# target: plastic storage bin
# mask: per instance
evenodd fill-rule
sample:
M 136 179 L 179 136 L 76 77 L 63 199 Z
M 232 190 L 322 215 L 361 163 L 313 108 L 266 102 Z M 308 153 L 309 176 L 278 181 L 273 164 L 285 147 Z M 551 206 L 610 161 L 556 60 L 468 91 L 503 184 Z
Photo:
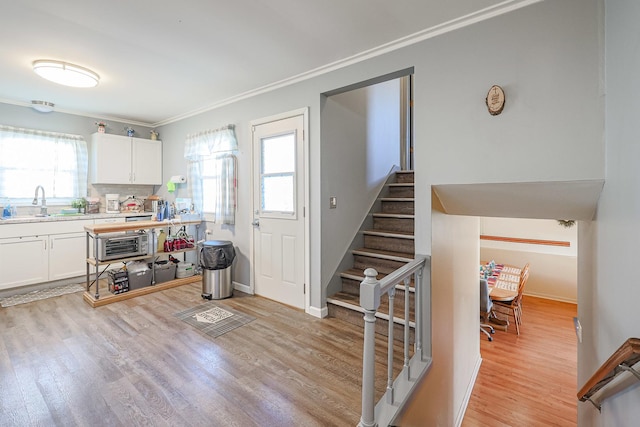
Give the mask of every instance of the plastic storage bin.
M 156 284 L 165 282 L 176 279 L 176 264 L 172 262 L 156 262 L 155 271 L 154 270 L 155 278 L 155 282 Z M 151 267 L 151 264 L 148 266 Z
M 231 297 L 233 292 L 233 286 L 231 278 L 231 267 L 235 257 L 235 251 L 232 242 L 226 241 L 213 240 L 204 242 L 200 252 L 200 265 L 203 269 L 202 290 L 202 299 L 221 299 Z
M 152 272 L 145 262 L 139 261 L 136 261 L 127 263 L 127 267 L 129 284 L 129 290 L 137 289 L 149 286 L 152 284 Z
M 184 278 L 193 276 L 195 273 L 195 266 L 193 263 L 185 262 L 181 262 L 177 264 L 176 273 L 176 278 Z

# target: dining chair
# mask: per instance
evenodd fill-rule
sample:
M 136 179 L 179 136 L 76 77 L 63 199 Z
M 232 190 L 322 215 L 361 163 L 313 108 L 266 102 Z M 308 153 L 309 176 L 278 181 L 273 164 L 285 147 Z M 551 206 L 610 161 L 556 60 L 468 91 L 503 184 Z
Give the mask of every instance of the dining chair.
M 529 276 L 529 268 L 527 264 L 526 271 L 524 269 L 519 282 L 517 295 L 512 300 L 506 301 L 493 301 L 493 306 L 496 311 L 505 310 L 507 315 L 513 317 L 517 333 L 519 336 L 519 328 L 522 322 L 522 300 L 523 292 Z
M 493 337 L 490 335 L 496 333 L 493 327 L 487 323 L 486 323 L 489 317 L 493 307 L 493 303 L 489 295 L 488 283 L 486 279 L 480 279 L 480 317 L 481 315 L 480 331 L 484 333 L 489 341 L 493 341 Z

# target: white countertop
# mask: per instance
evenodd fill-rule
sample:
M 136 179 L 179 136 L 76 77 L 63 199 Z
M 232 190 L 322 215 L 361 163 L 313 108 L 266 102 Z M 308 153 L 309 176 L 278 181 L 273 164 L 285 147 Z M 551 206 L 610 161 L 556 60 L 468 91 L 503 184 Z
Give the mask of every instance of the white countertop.
M 48 222 L 69 221 L 101 219 L 106 218 L 121 218 L 123 223 L 127 217 L 153 216 L 153 212 L 122 212 L 120 213 L 108 213 L 86 214 L 54 214 L 44 217 L 38 217 L 33 215 L 29 216 L 19 216 L 7 218 L 0 218 L 0 226 L 4 224 L 35 223 Z

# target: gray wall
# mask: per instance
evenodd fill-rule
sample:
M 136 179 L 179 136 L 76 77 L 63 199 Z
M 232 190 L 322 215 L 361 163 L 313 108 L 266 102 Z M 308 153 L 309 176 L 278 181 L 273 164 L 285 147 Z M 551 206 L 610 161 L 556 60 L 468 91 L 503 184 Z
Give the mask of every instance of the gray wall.
M 601 196 L 595 223 L 580 226 L 580 252 L 579 289 L 579 317 L 583 326 L 583 343 L 579 345 L 578 372 L 578 383 L 581 387 L 605 360 L 629 337 L 640 337 L 640 311 L 637 304 L 640 299 L 637 270 L 640 235 L 640 175 L 638 171 L 640 122 L 637 118 L 640 114 L 640 56 L 638 52 L 640 5 L 636 0 L 606 0 L 606 143 L 606 159 L 607 181 Z M 631 388 L 606 400 L 600 414 L 589 403 L 579 404 L 579 425 L 584 426 L 636 426 L 640 417 L 640 383 L 633 381 Z M 591 288 L 583 289 L 583 283 L 591 284 Z
M 322 207 L 322 277 L 330 277 L 334 274 L 380 191 L 391 169 L 400 164 L 399 140 L 400 136 L 400 80 L 393 80 L 327 97 L 322 108 Z M 337 209 L 330 209 L 328 201 L 331 196 L 337 197 Z M 327 289 L 328 296 L 340 289 Z

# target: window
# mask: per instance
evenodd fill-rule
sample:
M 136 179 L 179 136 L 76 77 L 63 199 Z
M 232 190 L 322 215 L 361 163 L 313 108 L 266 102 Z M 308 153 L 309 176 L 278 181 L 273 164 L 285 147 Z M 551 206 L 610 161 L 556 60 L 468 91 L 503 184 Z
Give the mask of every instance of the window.
M 233 124 L 216 130 L 211 130 L 188 136 L 185 142 L 185 158 L 188 163 L 188 178 L 190 193 L 195 207 L 198 211 L 208 214 L 207 219 L 221 224 L 235 224 L 236 196 L 236 157 L 232 153 L 236 152 L 238 147 Z
M 37 185 L 43 185 L 48 203 L 69 203 L 72 199 L 87 196 L 87 172 L 88 166 L 86 142 L 79 136 L 0 126 L 0 198 L 9 198 L 14 203 L 31 203 Z
M 295 143 L 295 133 L 261 139 L 261 163 L 260 192 L 261 213 L 277 213 L 285 215 L 294 215 L 295 197 L 295 160 L 296 156 Z
M 211 158 L 202 161 L 201 171 L 203 198 L 203 204 L 202 209 L 203 213 L 215 213 L 216 209 L 215 196 L 217 192 L 218 179 L 217 168 L 217 158 Z

